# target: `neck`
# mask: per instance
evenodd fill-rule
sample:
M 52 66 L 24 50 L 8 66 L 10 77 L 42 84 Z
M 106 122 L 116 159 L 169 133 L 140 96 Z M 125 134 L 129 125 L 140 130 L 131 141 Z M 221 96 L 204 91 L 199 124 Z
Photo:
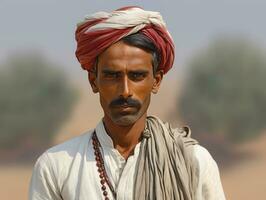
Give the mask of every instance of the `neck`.
M 105 116 L 103 120 L 105 128 L 107 133 L 111 138 L 113 142 L 114 148 L 118 150 L 121 155 L 126 159 L 131 155 L 133 154 L 134 150 L 135 147 L 140 140 L 143 131 L 145 127 L 146 119 L 147 114 L 145 114 L 133 124 L 129 126 L 120 126 L 112 122 L 112 121 L 109 117 Z

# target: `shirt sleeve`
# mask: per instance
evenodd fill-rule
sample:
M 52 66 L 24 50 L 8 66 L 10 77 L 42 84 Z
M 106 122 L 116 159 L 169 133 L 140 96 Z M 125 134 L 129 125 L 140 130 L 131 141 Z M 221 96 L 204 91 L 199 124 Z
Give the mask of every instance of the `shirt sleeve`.
M 199 145 L 195 145 L 195 154 L 199 163 L 199 170 L 200 168 L 199 176 L 199 180 L 198 197 L 199 195 L 201 200 L 224 200 L 226 199 L 224 193 L 221 181 L 218 167 L 215 161 L 207 150 L 203 147 Z
M 31 179 L 30 187 L 29 192 L 29 200 L 62 200 L 59 190 L 56 183 L 56 177 L 54 176 L 54 172 L 50 161 L 47 154 L 45 152 L 44 154 L 40 156 L 35 165 L 33 171 Z

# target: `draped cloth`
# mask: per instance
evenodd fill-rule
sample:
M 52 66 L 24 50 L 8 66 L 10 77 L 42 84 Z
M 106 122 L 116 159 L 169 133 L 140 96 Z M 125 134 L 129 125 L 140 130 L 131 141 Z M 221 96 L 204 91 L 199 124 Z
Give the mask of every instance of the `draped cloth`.
M 101 54 L 106 48 L 127 36 L 136 33 L 142 33 L 150 39 L 156 47 L 158 51 L 160 59 L 158 70 L 163 70 L 164 73 L 167 73 L 173 65 L 174 57 L 174 44 L 170 33 L 167 31 L 166 26 L 159 12 L 146 11 L 138 7 L 124 7 L 109 13 L 107 12 L 98 12 L 90 16 L 86 16 L 84 20 L 78 24 L 75 35 L 77 43 L 76 56 L 83 69 L 90 71 L 94 68 L 97 56 Z
M 195 200 L 196 190 L 198 183 L 198 177 L 199 170 L 198 165 L 193 153 L 193 145 L 198 143 L 194 139 L 190 138 L 190 132 L 189 128 L 185 127 L 181 129 L 172 129 L 169 124 L 163 122 L 159 119 L 151 116 L 147 118 L 146 127 L 143 134 L 143 140 L 141 145 L 139 159 L 137 165 L 134 196 L 134 200 Z

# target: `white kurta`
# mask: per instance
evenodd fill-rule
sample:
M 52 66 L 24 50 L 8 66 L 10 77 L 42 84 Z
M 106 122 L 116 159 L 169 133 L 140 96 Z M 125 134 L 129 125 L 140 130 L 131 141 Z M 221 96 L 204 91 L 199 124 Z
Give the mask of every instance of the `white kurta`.
M 32 176 L 29 194 L 29 200 L 100 200 L 104 199 L 102 193 L 99 175 L 97 169 L 91 137 L 94 130 L 51 148 L 40 156 L 35 165 Z M 133 196 L 133 189 L 136 164 L 139 153 L 140 143 L 136 145 L 133 155 L 129 157 L 126 161 L 114 147 L 111 139 L 106 132 L 102 121 L 96 126 L 96 133 L 102 147 L 102 152 L 107 173 L 109 178 L 117 193 L 117 200 L 132 200 Z M 194 152 L 199 164 L 199 183 L 197 193 L 197 200 L 223 200 L 225 199 L 220 179 L 218 167 L 208 151 L 200 145 L 194 145 Z M 111 200 L 113 199 L 111 192 L 107 186 L 108 197 Z

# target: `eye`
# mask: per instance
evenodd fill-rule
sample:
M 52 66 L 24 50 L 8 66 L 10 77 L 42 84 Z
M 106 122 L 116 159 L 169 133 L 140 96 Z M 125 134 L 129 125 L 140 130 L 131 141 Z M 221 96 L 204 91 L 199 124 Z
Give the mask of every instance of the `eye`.
M 146 77 L 147 73 L 145 72 L 130 72 L 129 75 L 130 79 L 137 81 L 141 81 L 142 80 Z
M 114 79 L 119 77 L 119 72 L 104 72 L 104 78 L 110 79 Z

